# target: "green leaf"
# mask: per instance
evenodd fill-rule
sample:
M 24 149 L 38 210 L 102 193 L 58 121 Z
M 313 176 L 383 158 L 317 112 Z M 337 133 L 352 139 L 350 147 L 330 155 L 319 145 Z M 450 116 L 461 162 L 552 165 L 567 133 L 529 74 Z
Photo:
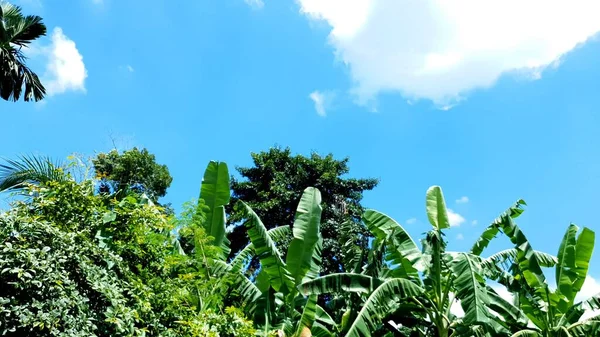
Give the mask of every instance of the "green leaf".
M 287 255 L 286 261 L 288 270 L 294 278 L 296 285 L 301 284 L 304 279 L 312 279 L 318 276 L 321 262 L 320 255 L 313 256 L 320 240 L 320 222 L 322 209 L 321 206 L 321 195 L 318 189 L 310 187 L 305 190 L 297 207 L 293 229 L 293 239 L 290 244 Z
M 300 291 L 303 295 L 316 294 L 324 294 L 348 292 L 370 293 L 374 291 L 377 287 L 383 283 L 381 280 L 360 274 L 342 273 L 332 274 L 320 277 L 304 283 L 299 286 Z
M 391 310 L 395 301 L 410 297 L 418 296 L 423 293 L 423 289 L 412 282 L 405 279 L 394 278 L 386 281 L 380 286 L 370 295 L 347 332 L 346 337 L 370 337 L 372 332 L 376 330 L 381 321 L 381 317 L 385 317 Z
M 304 330 L 310 331 L 313 326 L 315 319 L 317 307 L 317 295 L 310 295 L 308 298 L 303 310 L 301 318 L 296 331 L 296 336 L 303 336 L 302 334 Z
M 105 224 L 116 220 L 116 213 L 112 211 L 108 211 L 103 214 L 103 223 Z
M 482 274 L 481 259 L 477 256 L 465 253 L 452 254 L 451 270 L 454 277 L 454 284 L 456 291 L 456 295 L 460 300 L 465 313 L 463 320 L 466 324 L 484 324 L 488 322 L 488 308 L 490 301 Z
M 254 244 L 250 243 L 239 252 L 233 259 L 230 264 L 235 271 L 241 271 L 250 260 L 255 256 Z M 280 226 L 272 229 L 268 231 L 268 235 L 270 236 L 273 241 L 278 242 L 288 237 L 291 232 L 291 228 L 287 226 Z
M 574 270 L 577 275 L 577 279 L 573 284 L 573 292 L 576 294 L 581 290 L 587 276 L 589 266 L 589 262 L 593 253 L 595 242 L 595 233 L 591 230 L 586 227 L 585 226 L 577 239 L 576 247 L 575 266 L 575 270 Z
M 221 248 L 223 260 L 229 253 L 229 243 L 226 237 L 225 227 L 226 219 L 224 206 L 228 204 L 230 199 L 229 176 L 228 169 L 226 163 L 210 161 L 205 171 L 201 186 L 200 198 L 204 200 L 205 204 L 208 208 L 205 213 L 206 219 L 204 227 L 208 235 L 214 238 L 214 245 Z
M 578 227 L 572 224 L 568 228 L 559 247 L 558 258 L 559 263 L 556 267 L 556 282 L 558 289 L 566 298 L 569 303 L 573 302 L 575 295 L 573 285 L 578 276 L 575 272 L 576 244 L 576 236 L 578 231 Z
M 269 283 L 274 290 L 286 294 L 295 289 L 295 281 L 282 259 L 279 252 L 276 247 L 275 243 L 271 238 L 261 220 L 251 208 L 242 201 L 238 201 L 245 213 L 246 222 L 244 223 L 247 229 L 250 239 L 254 246 L 257 255 L 260 261 L 262 268 L 269 277 Z
M 433 186 L 428 189 L 426 196 L 426 206 L 427 214 L 429 221 L 434 228 L 439 230 L 451 227 L 450 226 L 448 216 L 444 199 L 441 187 L 437 186 Z
M 471 253 L 475 255 L 480 255 L 483 251 L 489 244 L 491 240 L 495 238 L 500 228 L 499 224 L 502 222 L 504 217 L 507 216 L 513 219 L 515 219 L 521 215 L 524 210 L 523 208 L 526 204 L 524 200 L 520 199 L 497 218 L 491 224 L 482 234 L 476 241 L 474 245 L 471 250 Z
M 386 262 L 392 268 L 396 267 L 394 276 L 416 279 L 420 278 L 418 272 L 423 270 L 423 261 L 421 251 L 414 241 L 402 226 L 390 217 L 384 214 L 374 210 L 367 210 L 363 215 L 363 221 L 367 227 L 379 242 L 384 242 L 386 246 L 385 253 Z

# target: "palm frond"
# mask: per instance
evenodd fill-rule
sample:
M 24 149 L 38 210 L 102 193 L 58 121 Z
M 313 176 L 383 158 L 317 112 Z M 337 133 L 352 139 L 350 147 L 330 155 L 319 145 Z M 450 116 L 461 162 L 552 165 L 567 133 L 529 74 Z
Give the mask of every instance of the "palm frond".
M 54 162 L 48 157 L 28 155 L 24 155 L 14 159 L 4 159 L 0 166 L 0 192 L 5 191 L 12 191 L 22 189 L 28 184 L 44 184 L 53 181 L 67 181 L 68 175 L 63 169 L 61 164 Z

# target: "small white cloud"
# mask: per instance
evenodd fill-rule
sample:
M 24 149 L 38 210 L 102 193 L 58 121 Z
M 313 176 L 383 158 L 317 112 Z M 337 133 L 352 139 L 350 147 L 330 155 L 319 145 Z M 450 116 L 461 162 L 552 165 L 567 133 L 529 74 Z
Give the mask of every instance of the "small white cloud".
M 464 317 L 464 311 L 461 305 L 461 301 L 458 299 L 454 299 L 454 300 L 452 303 L 450 310 L 451 313 L 460 318 L 460 317 Z M 453 292 L 449 295 L 453 296 Z
M 255 9 L 259 9 L 264 7 L 264 2 L 261 0 L 244 0 L 245 3 L 251 7 Z
M 456 200 L 456 203 L 459 204 L 464 204 L 469 202 L 469 198 L 466 196 L 464 196 Z
M 464 235 L 462 233 L 458 233 L 460 234 L 457 234 L 456 239 L 459 240 L 464 240 Z
M 60 27 L 56 27 L 51 37 L 51 45 L 48 47 L 43 47 L 42 52 L 47 58 L 47 63 L 46 72 L 42 78 L 42 82 L 45 86 L 49 96 L 63 93 L 69 91 L 74 91 L 85 92 L 85 80 L 87 77 L 87 72 L 82 56 L 79 52 L 74 41 L 71 40 L 65 35 Z
M 452 209 L 447 209 L 448 217 L 449 222 L 451 227 L 459 226 L 463 223 L 465 222 L 465 218 L 459 214 L 454 212 Z
M 133 73 L 134 72 L 134 68 L 130 65 L 126 65 L 126 68 L 129 72 Z
M 324 20 L 331 28 L 328 39 L 338 59 L 347 65 L 354 84 L 353 92 L 361 103 L 369 103 L 381 92 L 397 92 L 409 99 L 428 99 L 443 107 L 449 107 L 474 89 L 491 87 L 504 73 L 530 74 L 529 79 L 539 78 L 546 67 L 555 65 L 559 58 L 600 31 L 600 23 L 596 13 L 600 12 L 600 2 L 596 0 L 560 1 L 533 0 L 529 1 L 511 0 L 502 1 L 482 0 L 445 1 L 435 0 L 407 1 L 390 0 L 297 0 L 301 12 L 312 20 Z
M 411 218 L 407 220 L 406 219 L 406 224 L 414 224 L 418 221 L 417 220 L 416 218 Z
M 315 109 L 318 115 L 325 117 L 327 114 L 327 109 L 329 108 L 334 97 L 334 94 L 330 92 L 313 91 L 308 97 L 314 102 Z
M 477 220 L 473 220 L 471 223 L 472 226 L 476 226 L 478 223 L 478 221 Z

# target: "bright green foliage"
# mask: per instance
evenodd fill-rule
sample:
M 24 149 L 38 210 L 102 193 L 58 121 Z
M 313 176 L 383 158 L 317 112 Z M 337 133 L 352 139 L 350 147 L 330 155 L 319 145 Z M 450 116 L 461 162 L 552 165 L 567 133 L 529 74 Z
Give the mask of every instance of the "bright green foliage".
M 10 336 L 247 336 L 255 334 L 252 325 L 238 310 L 223 308 L 223 295 L 228 285 L 233 282 L 213 276 L 212 266 L 193 256 L 182 255 L 183 250 L 171 233 L 174 225 L 186 226 L 190 222 L 182 218 L 174 221 L 167 217 L 161 208 L 143 195 L 131 194 L 118 200 L 101 194 L 96 196 L 91 180 L 78 184 L 71 180 L 27 187 L 32 198 L 13 204 L 13 208 L 0 216 L 0 333 Z M 200 227 L 193 235 L 193 241 L 204 243 L 206 259 L 217 258 L 219 249 L 211 245 L 214 238 L 207 236 Z M 202 213 L 193 212 L 200 218 L 205 217 Z
M 23 15 L 20 7 L 12 5 L 3 1 L 0 4 L 0 27 L 0 97 L 5 100 L 10 101 L 18 101 L 23 93 L 24 101 L 39 101 L 44 98 L 46 91 L 38 77 L 25 63 L 26 58 L 22 50 L 27 49 L 32 41 L 46 35 L 46 27 L 42 21 L 42 17 L 31 15 Z M 23 92 L 23 86 L 25 87 L 25 91 Z
M 242 200 L 250 206 L 263 222 L 267 229 L 283 226 L 293 226 L 296 209 L 304 190 L 308 187 L 315 187 L 322 192 L 322 200 L 321 233 L 323 237 L 322 262 L 322 269 L 324 273 L 344 272 L 343 262 L 348 258 L 342 246 L 348 241 L 342 239 L 343 234 L 349 235 L 350 245 L 357 245 L 363 249 L 367 248 L 367 231 L 359 222 L 364 209 L 360 203 L 364 192 L 371 190 L 377 185 L 377 179 L 358 179 L 346 177 L 349 172 L 348 158 L 337 159 L 331 154 L 323 156 L 313 152 L 310 156 L 294 155 L 289 148 L 272 148 L 267 151 L 252 153 L 253 165 L 249 167 L 237 167 L 242 180 L 232 179 L 233 203 L 227 208 L 230 224 L 238 224 L 243 218 L 244 210 L 235 210 L 233 206 L 237 200 Z M 233 256 L 249 243 L 244 226 L 237 226 L 229 236 Z M 289 239 L 280 243 L 283 252 L 287 250 Z M 343 232 L 341 225 L 346 222 Z
M 27 187 L 27 184 L 44 184 L 53 181 L 63 181 L 70 180 L 68 175 L 64 170 L 61 164 L 53 162 L 50 158 L 45 157 L 27 156 L 22 156 L 17 159 L 4 159 L 0 166 L 0 192 L 5 191 L 15 191 Z
M 578 236 L 579 228 L 572 224 L 568 227 L 559 248 L 557 258 L 551 258 L 545 254 L 534 251 L 523 233 L 514 221 L 515 215 L 521 214 L 508 211 L 502 215 L 484 232 L 474 249 L 479 251 L 482 242 L 489 242 L 490 233 L 503 232 L 516 247 L 506 253 L 498 254 L 487 260 L 484 267 L 489 270 L 488 276 L 505 286 L 515 297 L 515 303 L 497 300 L 493 309 L 501 315 L 492 317 L 496 324 L 496 330 L 515 332 L 515 335 L 552 337 L 571 336 L 590 336 L 600 334 L 600 322 L 597 317 L 584 320 L 579 319 L 587 309 L 600 309 L 600 297 L 594 297 L 575 304 L 575 298 L 586 278 L 595 240 L 594 232 L 585 227 Z M 554 267 L 557 289 L 550 288 L 541 267 Z M 487 290 L 492 297 L 497 297 L 492 289 Z
M 100 191 L 104 193 L 115 193 L 118 198 L 126 195 L 131 191 L 135 191 L 146 194 L 152 200 L 156 202 L 159 198 L 164 196 L 172 181 L 172 178 L 166 165 L 161 165 L 157 163 L 154 155 L 149 153 L 147 149 L 141 149 L 134 148 L 120 153 L 116 149 L 106 153 L 100 153 L 92 161 L 96 174 L 96 178 L 100 180 Z
M 242 208 L 247 219 L 244 225 L 248 230 L 248 234 L 252 242 L 252 247 L 261 264 L 261 271 L 256 280 L 258 289 L 263 293 L 257 300 L 258 309 L 255 318 L 257 323 L 263 326 L 267 331 L 278 330 L 286 336 L 310 336 L 310 332 L 322 334 L 329 332 L 328 324 L 332 321 L 325 311 L 317 305 L 317 295 L 305 297 L 301 295 L 298 289 L 303 281 L 310 281 L 318 275 L 320 270 L 322 240 L 320 236 L 321 198 L 320 192 L 316 188 L 309 187 L 304 191 L 297 208 L 293 229 L 293 238 L 285 261 L 283 260 L 274 240 L 270 235 L 278 232 L 268 231 L 256 213 L 246 204 L 240 201 L 238 207 Z

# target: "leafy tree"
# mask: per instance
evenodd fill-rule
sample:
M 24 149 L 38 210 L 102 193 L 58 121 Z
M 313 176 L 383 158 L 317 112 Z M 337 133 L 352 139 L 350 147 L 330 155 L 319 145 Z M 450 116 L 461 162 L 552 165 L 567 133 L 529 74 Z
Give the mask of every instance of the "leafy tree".
M 168 188 L 172 182 L 172 178 L 166 165 L 161 165 L 157 163 L 154 155 L 149 153 L 147 149 L 141 149 L 134 148 L 120 153 L 116 149 L 106 153 L 100 153 L 92 161 L 96 174 L 96 178 L 101 181 L 100 188 L 100 192 L 105 193 L 116 193 L 116 195 L 121 197 L 125 195 L 130 191 L 134 191 L 147 194 L 154 202 L 165 195 Z
M 46 91 L 38 77 L 25 63 L 26 59 L 22 49 L 28 47 L 31 42 L 46 34 L 46 27 L 42 21 L 42 17 L 31 15 L 23 15 L 20 7 L 4 2 L 0 2 L 0 97 L 5 100 L 18 101 L 22 94 L 23 86 L 26 87 L 22 97 L 26 101 L 34 100 L 39 101 L 44 98 Z
M 349 225 L 345 227 L 345 233 L 351 233 L 355 243 L 364 249 L 367 245 L 366 230 L 360 223 L 359 219 L 364 210 L 360 203 L 364 191 L 372 190 L 377 184 L 377 179 L 359 179 L 343 177 L 349 172 L 348 157 L 338 161 L 330 154 L 323 157 L 314 152 L 308 157 L 292 154 L 290 149 L 273 148 L 266 152 L 252 153 L 254 167 L 238 167 L 237 170 L 244 180 L 232 179 L 232 201 L 242 200 L 250 206 L 269 229 L 281 226 L 293 226 L 296 207 L 305 188 L 312 186 L 322 191 L 323 203 L 321 230 L 323 237 L 323 273 L 342 272 L 344 256 L 341 241 L 340 223 L 348 221 Z M 231 258 L 249 242 L 243 226 L 237 226 L 229 236 L 231 243 Z M 227 210 L 230 216 L 228 220 L 230 224 L 238 224 L 244 216 L 244 212 L 233 208 L 232 204 Z M 284 241 L 282 249 L 285 250 L 288 243 Z
M 182 225 L 186 220 L 172 220 L 146 196 L 134 193 L 118 200 L 110 196 L 94 193 L 94 182 L 89 180 L 78 183 L 72 180 L 62 181 L 49 181 L 41 185 L 25 185 L 24 190 L 31 198 L 15 202 L 10 210 L 0 215 L 0 313 L 0 333 L 9 336 L 202 336 L 208 337 L 233 336 L 251 337 L 255 335 L 252 322 L 246 319 L 240 310 L 223 307 L 221 292 L 215 291 L 225 280 L 212 277 L 206 264 L 194 255 L 181 254 L 182 250 L 172 233 L 174 225 Z M 203 242 L 208 258 L 218 259 L 220 248 L 212 246 L 212 239 L 200 232 L 194 241 Z

